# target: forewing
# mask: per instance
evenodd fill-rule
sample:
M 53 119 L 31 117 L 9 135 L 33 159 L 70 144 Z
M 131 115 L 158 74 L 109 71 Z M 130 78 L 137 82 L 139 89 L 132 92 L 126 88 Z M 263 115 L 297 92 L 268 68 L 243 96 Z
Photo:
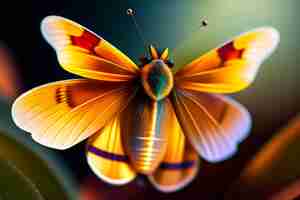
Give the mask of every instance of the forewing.
M 246 109 L 236 102 L 226 97 L 198 92 L 190 92 L 179 90 L 177 90 L 174 94 L 172 101 L 181 126 L 185 134 L 189 139 L 191 143 L 203 158 L 211 162 L 216 162 L 224 160 L 232 156 L 237 150 L 237 146 L 248 134 L 251 124 L 251 119 L 249 114 Z
M 64 69 L 68 71 L 84 77 L 100 80 L 113 81 L 126 81 L 134 78 L 138 69 L 136 65 L 124 54 L 108 42 L 82 26 L 70 20 L 56 16 L 48 16 L 41 22 L 41 30 L 43 35 L 48 42 L 56 51 L 60 63 Z
M 215 49 L 196 59 L 187 65 L 180 68 L 175 75 L 175 81 L 176 87 L 190 90 L 217 93 L 229 93 L 236 92 L 245 88 L 251 84 L 255 77 L 259 67 L 264 60 L 266 58 L 273 52 L 279 41 L 279 33 L 273 28 L 267 27 L 263 27 L 240 35 L 231 41 L 226 43 L 220 47 Z M 175 66 L 177 60 L 181 57 L 175 59 Z
M 33 139 L 46 146 L 58 149 L 65 149 L 70 147 L 85 139 L 95 133 L 102 128 L 105 123 L 123 109 L 128 103 L 131 98 L 135 93 L 134 87 L 130 85 L 123 85 L 121 88 L 119 84 L 89 80 L 78 79 L 76 80 L 69 80 L 56 82 L 44 85 L 33 89 L 20 96 L 14 103 L 12 109 L 12 115 L 15 122 L 19 127 L 32 134 Z
M 120 185 L 126 184 L 135 178 L 136 174 L 132 168 L 129 164 L 129 158 L 125 153 L 123 147 L 121 139 L 121 131 L 122 129 L 119 115 L 113 119 L 100 131 L 88 140 L 87 146 L 86 153 L 87 160 L 89 165 L 95 174 L 103 180 L 111 184 Z
M 198 171 L 199 167 L 199 157 L 197 153 L 194 149 L 186 139 L 178 122 L 175 113 L 173 113 L 173 117 L 168 122 L 168 132 L 169 134 L 168 139 L 167 150 L 164 156 L 164 158 L 157 170 L 149 177 L 150 182 L 159 190 L 163 192 L 174 192 L 181 189 L 190 183 L 195 177 Z

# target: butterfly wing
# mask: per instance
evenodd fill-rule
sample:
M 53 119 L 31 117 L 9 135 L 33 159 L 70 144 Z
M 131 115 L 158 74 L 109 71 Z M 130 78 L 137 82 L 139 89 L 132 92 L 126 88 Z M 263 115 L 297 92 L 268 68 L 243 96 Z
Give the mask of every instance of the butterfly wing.
M 93 172 L 103 180 L 111 184 L 120 185 L 126 184 L 135 178 L 136 174 L 129 164 L 129 159 L 126 155 L 123 148 L 121 138 L 121 131 L 122 129 L 120 121 L 120 116 L 117 116 L 106 125 L 100 132 L 96 134 L 88 140 L 86 152 L 87 161 Z
M 174 192 L 184 187 L 190 183 L 195 177 L 198 171 L 199 167 L 199 158 L 197 153 L 194 149 L 186 139 L 178 122 L 174 111 L 172 117 L 168 122 L 169 132 L 167 148 L 164 158 L 157 170 L 149 177 L 150 182 L 159 190 L 163 192 Z
M 138 71 L 138 67 L 128 57 L 108 42 L 82 26 L 70 20 L 56 16 L 48 16 L 41 22 L 41 30 L 43 35 L 50 45 L 56 50 L 59 62 L 64 69 L 75 74 L 85 77 L 99 80 L 112 81 L 125 81 L 133 79 Z
M 175 75 L 175 83 L 176 87 L 190 90 L 217 93 L 230 93 L 239 91 L 249 86 L 255 77 L 260 64 L 273 52 L 279 41 L 279 33 L 274 28 L 264 27 L 242 34 L 231 41 L 226 43 L 220 47 L 215 49 L 196 59 L 187 65 L 180 68 Z M 180 57 L 174 58 L 176 65 L 176 60 L 180 60 Z
M 91 80 L 78 79 L 76 80 L 69 80 L 56 82 L 44 85 L 33 89 L 20 96 L 14 103 L 12 109 L 12 115 L 15 122 L 19 127 L 32 134 L 33 139 L 46 146 L 58 149 L 65 149 L 70 147 L 85 139 L 95 133 L 102 128 L 105 123 L 124 108 L 135 93 L 134 86 L 124 84 L 121 88 L 117 83 L 95 81 Z
M 177 90 L 174 94 L 172 101 L 181 126 L 185 134 L 193 146 L 205 160 L 212 162 L 216 162 L 224 160 L 230 157 L 236 152 L 238 143 L 242 141 L 248 134 L 251 124 L 251 119 L 247 110 L 238 103 L 227 97 L 205 93 Z

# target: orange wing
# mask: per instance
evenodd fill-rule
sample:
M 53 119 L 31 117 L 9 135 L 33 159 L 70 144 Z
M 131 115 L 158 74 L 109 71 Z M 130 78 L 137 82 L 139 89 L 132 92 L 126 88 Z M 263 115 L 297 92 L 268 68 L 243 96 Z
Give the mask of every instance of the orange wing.
M 239 91 L 249 86 L 255 77 L 258 69 L 263 60 L 270 55 L 277 45 L 279 41 L 279 34 L 275 29 L 267 27 L 259 28 L 241 35 L 232 40 L 200 57 L 189 64 L 179 69 L 175 75 L 175 85 L 179 88 L 197 91 L 217 93 L 230 93 Z M 174 58 L 176 65 L 176 60 L 181 58 Z
M 122 129 L 120 121 L 120 116 L 117 116 L 107 124 L 105 126 L 101 131 L 94 136 L 89 139 L 87 144 L 86 153 L 88 163 L 95 174 L 105 181 L 111 184 L 120 185 L 126 184 L 135 178 L 136 174 L 130 165 L 128 156 L 125 154 L 121 139 L 121 131 Z
M 211 162 L 216 162 L 224 160 L 231 156 L 236 152 L 238 143 L 242 141 L 248 134 L 251 123 L 251 119 L 249 113 L 241 105 L 234 101 L 223 96 L 209 94 L 205 93 L 177 90 L 174 94 L 172 101 L 181 126 L 184 132 L 193 146 L 203 158 Z
M 20 96 L 14 103 L 12 109 L 12 115 L 15 122 L 19 127 L 32 134 L 33 139 L 46 146 L 58 149 L 65 149 L 70 147 L 85 139 L 95 133 L 102 128 L 104 124 L 124 108 L 135 93 L 135 89 L 132 85 L 126 84 L 120 87 L 120 85 L 115 83 L 95 81 L 91 80 L 78 79 L 76 80 L 69 80 L 56 82 L 44 85 L 33 89 Z
M 41 22 L 41 30 L 43 35 L 50 45 L 57 51 L 58 59 L 63 68 L 68 71 L 84 77 L 100 80 L 111 81 L 125 81 L 133 79 L 138 71 L 138 67 L 129 58 L 108 42 L 82 26 L 70 20 L 56 16 L 48 16 Z
M 157 170 L 148 178 L 154 186 L 159 190 L 163 192 L 174 192 L 184 187 L 190 183 L 195 177 L 198 171 L 199 167 L 199 157 L 197 153 L 185 137 L 173 111 L 172 117 L 167 122 L 169 127 L 168 132 L 169 133 L 168 138 L 167 150 L 161 163 Z

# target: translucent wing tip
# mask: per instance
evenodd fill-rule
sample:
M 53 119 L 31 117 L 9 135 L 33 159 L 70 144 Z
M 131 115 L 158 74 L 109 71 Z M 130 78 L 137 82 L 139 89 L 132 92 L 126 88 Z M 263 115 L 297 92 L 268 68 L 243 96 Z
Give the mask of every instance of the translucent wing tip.
M 239 143 L 246 139 L 250 133 L 251 131 L 252 123 L 252 119 L 251 115 L 247 109 L 241 104 L 239 102 L 228 96 L 221 96 L 222 99 L 235 107 L 240 113 L 240 118 L 244 119 L 243 120 L 235 129 L 236 131 L 234 132 L 239 132 L 239 134 L 234 135 L 234 139 Z
M 273 41 L 270 44 L 268 55 L 272 53 L 276 48 L 278 45 L 280 41 L 280 34 L 278 30 L 273 27 L 269 26 L 262 26 L 264 27 L 260 27 L 253 30 L 259 32 L 263 32 L 268 35 L 267 36 L 270 41 Z
M 47 25 L 52 22 L 58 19 L 63 18 L 58 16 L 52 15 L 49 16 L 45 16 L 47 17 L 43 18 L 40 24 L 40 29 L 42 33 L 43 36 L 45 36 L 47 31 Z
M 54 21 L 61 20 L 67 20 L 64 18 L 59 16 L 52 15 L 45 17 L 41 22 L 40 26 L 40 30 L 44 39 L 54 48 L 55 48 L 51 42 L 51 41 L 48 35 L 49 35 L 51 31 L 49 25 L 50 24 L 54 22 Z
M 222 152 L 224 153 L 218 154 L 211 154 L 207 153 L 203 154 L 204 153 L 199 152 L 202 158 L 211 163 L 218 163 L 226 160 L 232 157 L 236 154 L 237 150 L 238 150 L 237 145 L 231 145 L 229 149 L 228 147 L 227 149 Z
M 278 30 L 276 28 L 269 26 L 264 26 L 262 27 L 256 28 L 257 31 L 263 31 L 268 33 L 274 40 L 275 41 L 279 42 L 280 38 L 280 34 Z
M 47 16 L 44 18 L 43 19 L 41 22 L 41 25 L 40 26 L 42 31 L 45 27 L 46 24 L 47 26 L 47 24 L 57 20 L 69 20 L 63 17 L 54 15 L 49 15 L 51 16 Z

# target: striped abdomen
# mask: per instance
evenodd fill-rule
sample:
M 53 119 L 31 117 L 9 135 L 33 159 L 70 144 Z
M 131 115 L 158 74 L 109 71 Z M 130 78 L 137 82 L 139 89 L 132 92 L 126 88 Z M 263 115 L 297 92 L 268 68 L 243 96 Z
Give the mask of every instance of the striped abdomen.
M 134 167 L 139 173 L 148 174 L 152 173 L 159 165 L 166 151 L 167 139 L 168 132 L 167 131 L 167 123 L 170 113 L 171 115 L 170 109 L 172 109 L 169 100 L 154 101 L 149 98 L 137 97 L 135 102 L 134 100 L 129 108 L 132 111 L 123 111 L 126 113 L 131 113 L 127 115 L 128 126 L 123 135 L 124 146 Z

